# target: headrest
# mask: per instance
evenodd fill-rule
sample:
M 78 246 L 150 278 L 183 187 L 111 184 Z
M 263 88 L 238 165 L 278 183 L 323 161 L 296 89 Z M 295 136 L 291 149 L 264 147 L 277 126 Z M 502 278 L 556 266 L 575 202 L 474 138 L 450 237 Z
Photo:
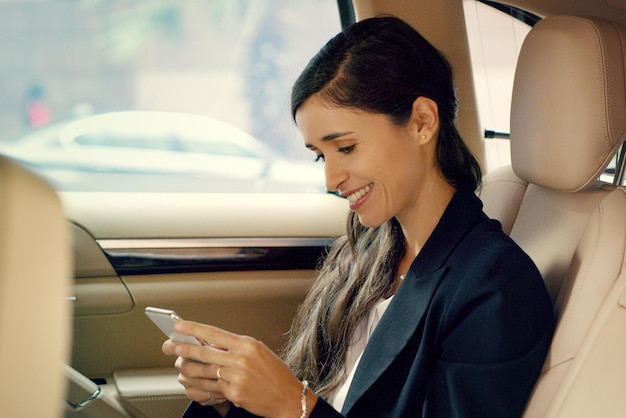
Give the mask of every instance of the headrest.
M 526 37 L 518 59 L 513 89 L 511 111 L 511 158 L 513 170 L 520 178 L 543 187 L 570 192 L 582 190 L 593 184 L 606 167 L 625 138 L 626 130 L 625 50 L 626 46 L 626 28 L 598 18 L 567 16 L 551 16 L 537 23 Z

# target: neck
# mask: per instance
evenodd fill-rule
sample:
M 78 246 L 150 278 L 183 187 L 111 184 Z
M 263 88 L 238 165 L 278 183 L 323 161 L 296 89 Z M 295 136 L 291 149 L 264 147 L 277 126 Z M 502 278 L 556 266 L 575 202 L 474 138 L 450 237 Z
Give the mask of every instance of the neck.
M 421 199 L 408 211 L 398 218 L 402 228 L 406 243 L 406 252 L 400 266 L 400 273 L 404 274 L 412 262 L 413 259 L 417 256 L 439 222 L 444 212 L 457 190 L 445 181 L 424 192 Z

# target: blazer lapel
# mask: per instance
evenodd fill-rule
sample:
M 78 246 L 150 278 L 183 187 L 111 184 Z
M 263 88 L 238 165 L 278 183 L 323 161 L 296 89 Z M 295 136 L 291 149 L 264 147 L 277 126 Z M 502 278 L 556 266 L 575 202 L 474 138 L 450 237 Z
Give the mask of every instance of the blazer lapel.
M 365 349 L 349 390 L 342 411 L 343 415 L 347 413 L 361 396 L 389 366 L 415 332 L 446 269 L 441 268 L 435 272 L 419 277 L 409 273 L 395 295 L 394 299 L 381 319 Z M 398 328 L 397 324 L 403 324 Z
M 362 395 L 381 375 L 404 347 L 415 332 L 426 311 L 435 292 L 446 271 L 445 262 L 459 242 L 482 220 L 487 219 L 482 212 L 482 203 L 472 192 L 458 190 L 445 211 L 439 223 L 414 261 L 403 282 L 396 293 L 393 300 L 382 317 L 364 351 L 352 382 L 342 409 L 342 414 L 347 414 Z

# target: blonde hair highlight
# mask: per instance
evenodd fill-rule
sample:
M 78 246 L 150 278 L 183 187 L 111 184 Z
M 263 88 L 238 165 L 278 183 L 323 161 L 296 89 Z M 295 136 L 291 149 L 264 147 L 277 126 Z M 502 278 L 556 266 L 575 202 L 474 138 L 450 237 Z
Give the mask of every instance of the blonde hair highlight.
M 361 225 L 355 213 L 351 212 L 348 218 L 346 234 L 338 238 L 329 249 L 316 281 L 298 311 L 290 331 L 288 344 L 283 353 L 283 358 L 299 379 L 306 379 L 319 396 L 328 397 L 343 381 L 346 375 L 346 354 L 355 328 L 378 300 L 393 294 L 399 262 L 404 254 L 404 238 L 399 224 L 395 218 L 376 228 L 368 228 Z

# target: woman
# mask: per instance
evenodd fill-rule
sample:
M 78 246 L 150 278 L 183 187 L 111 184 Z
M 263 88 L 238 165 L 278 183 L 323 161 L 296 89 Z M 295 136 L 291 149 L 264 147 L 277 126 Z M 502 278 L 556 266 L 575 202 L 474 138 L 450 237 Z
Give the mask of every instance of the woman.
M 179 379 L 192 402 L 185 417 L 209 416 L 324 417 L 519 417 L 540 371 L 553 333 L 552 307 L 542 280 L 530 258 L 502 232 L 499 222 L 487 218 L 475 193 L 482 177 L 477 162 L 465 146 L 454 125 L 457 108 L 451 69 L 445 58 L 410 26 L 393 17 L 379 17 L 358 22 L 334 38 L 313 58 L 295 84 L 292 95 L 292 114 L 309 148 L 325 163 L 326 186 L 346 197 L 351 209 L 346 235 L 337 240 L 328 253 L 317 280 L 296 316 L 282 361 L 262 343 L 206 325 L 182 321 L 177 330 L 208 342 L 213 346 L 199 347 L 166 341 L 163 352 L 178 356 Z M 216 400 L 229 399 L 225 404 L 210 406 Z

